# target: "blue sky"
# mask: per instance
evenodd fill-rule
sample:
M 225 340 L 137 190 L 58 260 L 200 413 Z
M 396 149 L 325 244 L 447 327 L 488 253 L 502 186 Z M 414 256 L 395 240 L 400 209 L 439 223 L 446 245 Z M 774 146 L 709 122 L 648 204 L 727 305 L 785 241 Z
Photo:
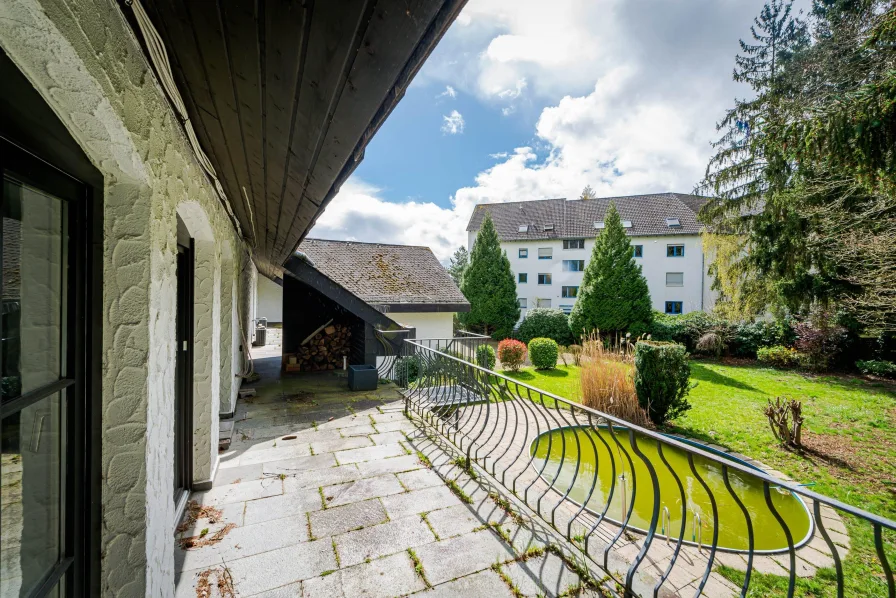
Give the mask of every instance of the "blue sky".
M 471 0 L 418 74 L 402 100 L 367 147 L 363 162 L 335 197 L 310 233 L 311 237 L 428 245 L 444 263 L 456 248 L 467 243 L 465 228 L 476 203 L 523 201 L 554 197 L 575 197 L 588 184 L 601 196 L 671 191 L 691 192 L 702 178 L 717 135 L 716 125 L 736 98 L 751 92 L 730 79 L 740 38 L 749 36 L 749 28 L 763 0 L 552 0 L 549 10 L 543 0 Z

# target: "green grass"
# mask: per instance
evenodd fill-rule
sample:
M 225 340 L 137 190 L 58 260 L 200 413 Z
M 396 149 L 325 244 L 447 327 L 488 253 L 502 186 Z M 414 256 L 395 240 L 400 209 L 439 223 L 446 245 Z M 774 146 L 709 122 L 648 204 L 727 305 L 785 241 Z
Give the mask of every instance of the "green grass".
M 720 445 L 760 461 L 802 483 L 814 483 L 812 490 L 890 519 L 896 519 L 896 385 L 849 376 L 808 374 L 794 371 L 781 371 L 756 365 L 729 365 L 707 361 L 692 361 L 692 380 L 698 383 L 687 397 L 693 408 L 666 427 L 666 431 Z M 886 582 L 876 555 L 872 526 L 849 517 L 843 517 L 853 545 L 844 564 L 847 596 L 887 596 Z M 762 411 L 768 400 L 777 396 L 786 396 L 803 402 L 803 439 L 807 449 L 801 453 L 781 449 L 775 440 Z M 507 376 L 572 400 L 579 400 L 578 368 L 561 366 L 556 370 L 538 371 L 528 368 L 516 373 L 502 372 Z M 828 597 L 836 595 L 833 569 L 821 569 L 813 579 L 797 580 L 796 596 Z M 785 596 L 787 591 L 787 578 L 753 573 L 750 596 Z M 896 533 L 884 532 L 884 540 L 891 567 L 896 567 Z M 720 566 L 718 571 L 739 585 L 744 574 Z

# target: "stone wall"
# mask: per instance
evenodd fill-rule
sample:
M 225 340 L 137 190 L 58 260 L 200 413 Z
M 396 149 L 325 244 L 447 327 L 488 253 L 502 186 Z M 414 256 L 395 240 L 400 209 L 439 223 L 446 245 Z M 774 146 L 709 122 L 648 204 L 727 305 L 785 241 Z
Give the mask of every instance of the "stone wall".
M 236 392 L 237 348 L 222 349 L 225 340 L 240 336 L 221 322 L 246 322 L 247 316 L 232 317 L 234 300 L 251 315 L 254 268 L 224 209 L 197 162 L 179 124 L 121 11 L 128 9 L 112 0 L 5 0 L 0 3 L 0 45 L 48 103 L 104 177 L 103 364 L 103 435 L 102 592 L 109 596 L 170 596 L 174 589 L 173 420 L 176 288 L 176 216 L 187 203 L 194 215 L 204 217 L 209 237 L 198 261 L 196 291 L 207 311 L 197 310 L 197 331 L 204 339 L 196 348 L 197 362 L 202 360 L 196 396 L 196 474 L 211 475 L 215 468 L 217 419 L 223 394 Z M 221 257 L 225 245 L 240 268 L 222 268 Z

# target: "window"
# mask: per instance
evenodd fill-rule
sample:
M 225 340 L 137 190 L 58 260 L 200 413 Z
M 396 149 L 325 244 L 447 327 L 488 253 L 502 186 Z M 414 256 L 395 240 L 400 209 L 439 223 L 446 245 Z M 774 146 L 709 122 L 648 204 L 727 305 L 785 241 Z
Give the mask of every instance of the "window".
M 667 257 L 684 257 L 684 245 L 667 245 Z
M 545 224 L 543 227 L 544 232 L 553 231 L 554 229 L 554 224 L 550 223 L 549 224 Z
M 518 232 L 523 233 L 527 233 L 529 228 L 528 225 L 520 225 L 518 228 Z
M 521 258 L 527 258 L 528 256 L 528 249 L 526 248 L 522 248 L 518 250 L 518 257 Z
M 563 250 L 576 249 L 584 249 L 585 245 L 584 244 L 584 239 L 569 239 L 563 241 Z
M 633 248 L 633 256 L 636 258 L 642 258 L 643 256 L 643 245 L 634 245 Z
M 568 315 L 572 313 L 571 312 L 573 307 L 572 305 L 565 304 L 567 305 L 560 305 L 559 308 L 564 313 Z
M 523 309 L 527 308 L 527 299 L 523 297 L 522 298 L 518 298 L 519 307 Z
M 665 314 L 681 314 L 683 302 L 681 301 L 665 301 Z
M 594 229 L 604 229 L 606 224 L 602 221 L 595 221 L 593 224 Z
M 551 306 L 551 299 L 537 299 L 537 307 L 542 308 L 550 308 Z
M 670 218 L 666 218 L 666 223 L 668 227 L 673 228 L 680 228 L 681 226 L 680 219 L 676 217 L 668 217 Z
M 683 287 L 683 273 L 679 272 L 666 272 L 666 287 Z
M 577 286 L 561 286 L 561 297 L 566 298 L 576 298 L 578 293 L 579 287 Z
M 527 283 L 528 281 L 528 277 L 527 273 L 519 273 L 518 276 L 518 283 Z
M 628 220 L 623 220 L 622 223 L 623 228 L 632 228 L 633 224 L 632 221 Z
M 580 272 L 584 270 L 585 260 L 563 260 L 562 265 L 563 271 L 572 272 Z
M 538 285 L 548 285 L 552 284 L 552 275 L 548 273 L 539 273 L 538 276 Z
M 552 248 L 538 248 L 538 260 L 548 260 L 552 259 Z

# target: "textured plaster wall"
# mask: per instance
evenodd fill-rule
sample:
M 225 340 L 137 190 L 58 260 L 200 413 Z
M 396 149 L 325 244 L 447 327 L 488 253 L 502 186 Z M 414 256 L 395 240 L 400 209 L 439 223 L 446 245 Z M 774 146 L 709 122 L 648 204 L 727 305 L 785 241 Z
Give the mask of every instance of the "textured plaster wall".
M 201 373 L 208 392 L 200 432 L 213 448 L 220 392 L 221 271 L 217 243 L 228 241 L 237 255 L 246 253 L 197 162 L 121 11 L 128 9 L 112 0 L 1 0 L 0 5 L 0 45 L 50 105 L 104 177 L 103 362 L 102 396 L 103 440 L 102 593 L 108 596 L 170 596 L 174 588 L 173 529 L 173 432 L 176 216 L 179 203 L 194 203 L 206 217 L 213 239 L 196 288 L 212 300 L 199 325 L 210 332 L 201 356 L 208 360 Z M 197 470 L 210 472 L 215 456 L 208 445 L 197 447 Z M 240 277 L 238 301 L 249 304 L 252 288 Z
M 220 354 L 219 381 L 219 413 L 229 413 L 233 411 L 232 400 L 232 390 L 235 381 L 234 372 L 235 368 L 233 362 L 234 346 L 233 325 L 234 321 L 233 314 L 234 304 L 233 297 L 235 273 L 233 263 L 233 257 L 229 242 L 225 241 L 220 244 L 221 251 L 220 296 L 220 308 L 219 313 L 220 327 L 219 350 Z

